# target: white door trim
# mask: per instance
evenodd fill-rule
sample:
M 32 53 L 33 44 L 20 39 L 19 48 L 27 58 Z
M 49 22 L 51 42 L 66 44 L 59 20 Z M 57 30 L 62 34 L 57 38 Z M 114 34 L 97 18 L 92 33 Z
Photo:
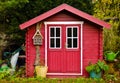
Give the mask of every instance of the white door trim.
M 81 54 L 80 53 L 81 59 L 81 63 L 80 61 L 81 67 L 80 65 L 81 72 L 79 73 L 47 73 L 47 75 L 83 75 L 83 23 L 85 22 L 81 21 L 56 21 L 58 22 L 54 21 L 46 21 L 48 22 L 44 22 L 45 26 L 45 66 L 47 66 L 47 25 L 50 24 L 67 24 L 65 25 L 70 24 L 80 24 L 81 28 L 80 27 L 81 32 L 80 36 L 81 34 L 80 38 L 81 37 L 80 39 L 81 43 L 81 48 L 80 46 L 81 50 L 80 48 Z
M 83 24 L 85 22 L 81 21 L 48 21 L 43 23 L 46 25 L 51 24 Z

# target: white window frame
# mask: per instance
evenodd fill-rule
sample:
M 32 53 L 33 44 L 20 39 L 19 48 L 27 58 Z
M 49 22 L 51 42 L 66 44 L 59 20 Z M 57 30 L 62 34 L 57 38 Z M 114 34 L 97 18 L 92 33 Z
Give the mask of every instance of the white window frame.
M 49 48 L 52 49 L 61 49 L 61 43 L 62 45 L 61 40 L 62 40 L 61 37 L 62 34 L 61 33 L 62 30 L 61 30 L 61 26 L 49 26 Z M 50 32 L 51 34 L 50 29 L 53 28 L 55 29 L 54 31 L 54 35 L 56 35 L 56 27 L 57 28 L 59 28 L 60 30 L 60 37 L 50 37 Z M 60 40 L 60 47 L 56 47 L 56 39 L 59 38 Z M 51 43 L 50 39 L 53 38 L 55 43 L 54 42 L 54 47 L 51 47 Z
M 66 49 L 78 49 L 79 47 L 79 27 L 77 26 L 66 26 Z M 68 28 L 71 28 L 72 30 L 72 37 L 68 37 L 67 34 Z M 77 37 L 73 37 L 73 29 L 74 27 L 77 28 Z M 67 44 L 68 43 L 68 39 L 72 39 L 72 47 L 69 48 Z M 73 39 L 76 38 L 77 38 L 77 47 L 73 47 Z

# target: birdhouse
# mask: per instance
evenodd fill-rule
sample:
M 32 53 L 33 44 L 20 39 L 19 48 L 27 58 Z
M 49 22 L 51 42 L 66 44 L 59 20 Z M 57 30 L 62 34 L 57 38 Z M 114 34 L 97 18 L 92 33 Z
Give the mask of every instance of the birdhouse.
M 33 38 L 33 45 L 42 45 L 43 42 L 42 41 L 43 38 L 42 35 L 39 30 L 37 30 L 34 35 Z

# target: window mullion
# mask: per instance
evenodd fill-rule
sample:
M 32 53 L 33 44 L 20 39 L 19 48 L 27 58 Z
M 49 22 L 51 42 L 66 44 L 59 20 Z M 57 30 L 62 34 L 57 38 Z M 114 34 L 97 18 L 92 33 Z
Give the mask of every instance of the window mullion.
M 55 41 L 54 45 L 55 47 L 53 48 L 56 48 L 56 27 L 53 29 L 55 29 L 54 32 L 55 33 L 54 36 L 54 43 Z
M 61 27 L 60 30 L 60 37 L 59 35 L 60 43 L 60 49 L 61 47 Z
M 72 39 L 71 37 L 72 41 L 72 49 L 73 47 L 73 27 L 71 27 L 72 29 Z

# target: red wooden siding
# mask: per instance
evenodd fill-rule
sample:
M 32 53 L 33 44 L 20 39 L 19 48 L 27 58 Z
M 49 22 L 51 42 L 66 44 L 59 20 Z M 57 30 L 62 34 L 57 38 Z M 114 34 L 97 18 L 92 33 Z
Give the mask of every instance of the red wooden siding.
M 82 73 L 85 75 L 87 75 L 87 71 L 86 73 L 85 68 L 89 63 L 90 62 L 95 63 L 99 60 L 97 59 L 102 59 L 103 54 L 102 49 L 103 48 L 102 41 L 102 28 L 101 30 L 100 26 L 92 25 L 94 24 L 85 22 L 83 28 L 83 66 L 84 64 L 83 68 L 84 72 Z
M 33 48 L 32 40 L 31 39 L 32 35 L 35 30 L 34 31 L 34 26 L 31 26 L 30 30 L 29 27 L 26 34 L 26 75 L 29 76 L 33 76 L 34 75 L 33 70 L 34 72 L 34 67 L 33 64 L 34 66 L 35 54 L 35 48 Z M 31 49 L 30 50 L 30 48 L 31 48 Z
M 99 57 L 98 57 L 101 61 L 103 58 L 103 28 L 100 28 L 99 33 L 100 38 L 99 41 Z
M 26 75 L 29 77 L 34 76 L 34 64 L 36 53 L 36 51 L 34 50 L 36 50 L 34 45 L 33 44 L 33 39 L 32 41 L 33 36 L 35 33 L 36 25 L 32 25 L 31 27 L 27 29 L 26 38 Z M 41 60 L 43 60 L 45 56 L 44 57 L 45 52 L 44 49 L 45 45 L 44 41 L 45 43 L 44 34 L 45 34 L 43 25 L 42 24 L 41 33 L 43 36 L 43 44 L 44 45 L 40 46 L 40 50 L 41 56 L 40 54 Z
M 66 11 L 62 11 L 62 12 L 56 14 L 46 19 L 48 21 L 79 21 L 83 19 L 73 14 Z M 78 20 L 78 18 L 79 18 L 79 19 Z

